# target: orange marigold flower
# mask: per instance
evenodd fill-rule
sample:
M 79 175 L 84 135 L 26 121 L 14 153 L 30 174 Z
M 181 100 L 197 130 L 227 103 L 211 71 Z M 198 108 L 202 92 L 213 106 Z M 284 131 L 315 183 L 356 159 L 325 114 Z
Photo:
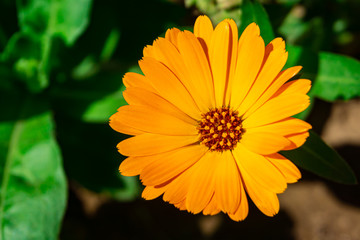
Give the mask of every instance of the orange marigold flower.
M 168 30 L 164 38 L 159 38 L 150 46 L 144 47 L 144 57 L 138 62 L 144 75 L 133 73 L 126 73 L 123 79 L 126 89 L 123 94 L 129 105 L 121 107 L 110 119 L 110 126 L 116 131 L 134 136 L 119 143 L 118 148 L 121 154 L 129 156 L 120 166 L 120 172 L 126 176 L 140 175 L 141 182 L 146 186 L 142 194 L 145 199 L 153 199 L 163 195 L 163 199 L 179 208 L 196 214 L 200 212 L 207 215 L 214 215 L 221 211 L 229 215 L 232 220 L 239 221 L 245 219 L 248 213 L 247 194 L 259 209 L 268 216 L 272 216 L 279 212 L 279 203 L 277 195 L 285 190 L 288 183 L 294 183 L 302 176 L 296 166 L 277 152 L 297 148 L 305 142 L 311 125 L 301 120 L 290 117 L 308 108 L 310 98 L 305 94 L 310 90 L 311 82 L 305 79 L 288 81 L 301 70 L 300 65 L 282 71 L 288 56 L 284 41 L 278 37 L 265 47 L 258 25 L 252 23 L 245 30 L 239 40 L 237 26 L 233 20 L 227 19 L 218 24 L 214 30 L 209 18 L 201 15 L 195 22 L 194 33 L 173 28 Z

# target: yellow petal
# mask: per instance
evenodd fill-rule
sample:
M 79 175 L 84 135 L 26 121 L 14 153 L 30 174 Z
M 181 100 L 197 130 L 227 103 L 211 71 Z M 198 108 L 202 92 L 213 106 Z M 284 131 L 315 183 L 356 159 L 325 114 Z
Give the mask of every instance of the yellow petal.
M 186 200 L 184 200 L 178 203 L 174 204 L 175 207 L 182 211 L 185 210 L 186 210 Z
M 177 46 L 177 36 L 180 31 L 180 30 L 176 28 L 171 28 L 173 29 L 169 29 L 166 31 L 165 38 L 166 39 L 176 46 Z
M 212 69 L 214 85 L 216 107 L 222 107 L 225 103 L 225 99 L 226 87 L 228 83 L 229 76 L 231 68 L 234 63 L 231 63 L 231 60 L 236 61 L 236 56 L 232 56 L 233 48 L 236 47 L 236 43 L 233 42 L 233 35 L 231 27 L 228 21 L 223 21 L 218 24 L 213 33 L 210 44 L 209 51 L 209 56 L 210 64 Z
M 144 168 L 152 162 L 156 160 L 157 158 L 157 156 L 147 156 L 143 157 L 129 157 L 127 158 L 120 164 L 119 169 L 122 175 L 127 176 L 134 176 L 139 175 Z
M 254 22 L 245 29 L 240 38 L 238 46 L 238 52 L 235 73 L 232 80 L 230 91 L 231 89 L 231 103 L 230 105 L 237 109 L 243 101 L 245 97 L 252 85 L 258 73 L 263 61 L 265 49 L 265 45 L 263 40 L 260 34 L 260 30 L 258 26 Z
M 302 146 L 305 142 L 310 133 L 307 132 L 302 133 L 294 134 L 286 136 L 291 142 L 291 144 L 283 149 L 284 150 L 292 150 Z
M 158 159 L 147 166 L 143 170 L 140 175 L 140 179 L 141 179 L 144 185 L 158 185 L 163 183 L 177 176 L 197 162 L 205 153 L 208 149 L 204 146 L 200 145 L 192 145 L 178 149 L 161 154 L 158 155 Z
M 171 181 L 168 185 L 168 187 L 163 196 L 163 200 L 170 203 L 175 204 L 179 203 L 185 200 L 188 193 L 189 187 L 191 183 L 192 178 L 194 169 L 190 167 L 178 176 Z
M 186 199 L 186 206 L 187 210 L 195 214 L 200 212 L 209 204 L 210 200 L 213 195 L 215 187 L 214 173 L 217 166 L 217 161 L 221 160 L 217 153 L 207 152 L 193 167 L 193 173 L 191 181 Z
M 278 134 L 282 136 L 290 135 L 291 134 L 304 132 L 312 128 L 312 126 L 306 122 L 296 118 L 290 117 L 277 122 L 276 122 L 266 125 L 252 128 L 246 129 L 246 133 L 261 132 L 266 132 Z
M 310 90 L 311 86 L 311 81 L 306 79 L 297 79 L 299 80 L 294 80 L 289 82 L 285 84 L 276 92 L 272 98 L 283 95 L 292 94 L 305 94 Z
M 145 57 L 149 57 L 156 58 L 156 55 L 154 51 L 154 47 L 152 45 L 148 45 L 144 47 L 143 52 L 143 56 Z
M 131 72 L 129 72 L 124 75 L 123 80 L 124 85 L 128 88 L 130 87 L 134 87 L 146 89 L 147 91 L 156 92 L 156 91 L 152 86 L 149 80 L 144 76 L 140 74 Z
M 184 112 L 195 119 L 200 119 L 201 113 L 190 94 L 179 79 L 165 66 L 159 62 L 152 58 L 148 58 L 144 57 L 139 63 L 141 69 L 149 80 L 160 96 L 167 100 Z
M 211 39 L 213 32 L 213 26 L 210 19 L 207 16 L 203 15 L 201 16 L 200 16 L 196 19 L 194 27 L 194 33 L 197 38 L 199 38 L 199 40 L 206 54 L 208 52 L 208 48 L 210 44 Z
M 123 92 L 123 95 L 125 99 L 130 105 L 134 105 L 148 107 L 157 111 L 168 114 L 180 119 L 185 122 L 193 125 L 197 125 L 197 121 L 187 115 L 172 104 L 157 94 L 143 89 L 134 87 L 130 87 Z
M 202 112 L 207 112 L 209 108 L 215 107 L 215 103 L 213 82 L 211 72 L 208 61 L 204 52 L 198 40 L 191 32 L 186 31 L 179 33 L 178 38 L 179 43 L 178 48 L 184 63 L 185 63 L 187 71 L 189 74 L 188 84 L 187 85 L 190 92 L 195 96 L 197 96 L 196 101 L 199 107 Z
M 265 155 L 275 153 L 283 149 L 287 146 L 291 144 L 291 142 L 284 137 L 279 134 L 275 133 L 265 132 L 253 132 L 255 131 L 251 132 L 252 133 L 247 132 L 243 135 L 241 141 L 240 139 L 241 144 L 251 151 L 258 154 Z
M 234 81 L 235 72 L 237 64 L 238 42 L 238 29 L 236 23 L 231 19 L 227 19 L 224 21 L 227 21 L 230 26 L 230 34 L 229 39 L 230 37 L 229 48 L 229 53 L 230 65 L 228 69 L 228 80 L 226 88 L 225 100 L 225 104 L 226 106 L 230 104 L 230 100 L 232 91 L 233 83 L 234 85 Z
M 142 197 L 147 200 L 151 200 L 156 198 L 163 194 L 167 187 L 166 186 L 162 187 L 160 187 L 146 186 L 142 193 Z
M 110 127 L 116 131 L 117 131 L 124 134 L 131 135 L 137 135 L 145 133 L 144 131 L 130 127 L 128 124 L 124 124 L 120 121 L 118 120 L 121 120 L 116 117 L 118 115 L 115 113 L 110 117 L 110 121 L 109 123 Z
M 197 135 L 198 133 L 196 127 L 177 118 L 168 114 L 163 113 L 147 107 L 141 106 L 129 105 L 125 105 L 118 109 L 118 112 L 113 115 L 110 119 L 110 124 L 115 126 L 117 122 L 126 126 L 143 131 L 143 132 L 160 134 L 169 135 L 180 135 L 178 136 Z
M 205 215 L 214 215 L 220 212 L 220 209 L 218 205 L 217 201 L 213 196 L 212 198 L 207 206 L 204 208 L 203 213 Z
M 126 139 L 119 143 L 117 147 L 119 151 L 122 155 L 129 156 L 138 156 L 151 155 L 166 152 L 172 150 L 198 142 L 198 136 L 171 136 L 147 133 L 143 134 L 137 136 Z
M 273 41 L 267 45 L 265 51 L 270 53 L 266 58 L 266 53 L 265 54 L 263 65 L 256 79 L 248 93 L 246 97 L 238 109 L 239 115 L 243 115 L 257 100 L 264 92 L 283 68 L 287 60 L 288 54 L 285 50 L 285 44 L 276 44 L 275 45 Z
M 240 193 L 242 187 L 239 172 L 235 160 L 230 151 L 225 151 L 221 153 L 220 152 L 221 156 L 217 158 L 219 162 L 216 169 L 216 173 L 215 177 L 216 181 L 215 190 L 215 197 L 221 210 L 226 213 L 235 213 L 239 207 L 240 203 L 241 191 Z
M 244 118 L 248 117 L 251 114 L 261 106 L 269 99 L 274 95 L 274 94 L 283 84 L 294 76 L 300 71 L 302 67 L 301 66 L 297 66 L 295 67 L 289 68 L 279 73 L 277 77 L 276 78 L 265 92 L 261 96 L 255 103 L 252 107 L 249 108 L 244 115 Z
M 260 185 L 255 182 L 246 172 L 245 174 L 243 174 L 246 190 L 248 194 L 258 209 L 268 216 L 272 216 L 276 215 L 279 211 L 279 202 L 276 194 L 265 189 Z
M 238 208 L 234 214 L 229 214 L 229 216 L 232 220 L 237 221 L 241 221 L 245 219 L 247 217 L 249 210 L 247 197 L 245 193 L 244 186 L 243 182 L 242 181 L 242 185 L 240 189 L 241 195 L 240 193 L 241 197 L 240 200 L 240 204 Z
M 264 125 L 268 124 L 287 118 L 300 112 L 304 110 L 308 107 L 310 103 L 308 95 L 298 94 L 293 94 L 291 95 L 282 95 L 275 98 L 269 100 L 262 106 L 247 118 L 243 122 L 243 127 L 246 129 Z
M 298 168 L 290 161 L 281 155 L 277 153 L 275 154 L 273 154 L 265 157 L 274 165 L 274 166 L 278 168 L 280 172 L 281 172 L 288 183 L 292 183 L 297 182 L 297 180 L 301 178 L 301 174 Z
M 194 75 L 194 71 L 201 71 L 201 68 L 190 68 L 188 67 L 192 59 L 183 59 L 178 50 L 171 42 L 163 38 L 159 38 L 154 42 L 153 46 L 156 57 L 156 59 L 162 63 L 170 69 L 183 84 L 190 94 L 199 108 L 202 112 L 206 112 L 211 106 L 211 94 L 209 94 L 208 89 L 201 89 L 197 86 L 204 86 L 205 87 L 211 84 L 212 80 L 211 79 L 210 70 L 208 70 L 208 78 L 197 78 Z M 191 35 L 194 41 L 199 45 L 198 47 L 199 53 L 193 53 L 193 55 L 200 54 L 202 53 L 204 55 L 200 45 L 195 37 L 192 33 L 188 32 L 187 33 L 179 32 L 177 36 L 178 42 L 178 47 L 181 52 L 184 45 L 191 45 L 188 39 L 184 39 L 183 35 Z M 191 51 L 198 50 L 193 48 L 192 48 Z M 204 63 L 207 64 L 207 61 Z
M 281 193 L 286 189 L 287 185 L 285 180 L 281 173 L 263 156 L 257 154 L 250 151 L 239 143 L 236 148 L 232 151 L 242 176 L 244 176 L 244 172 L 251 176 L 252 179 L 257 182 L 270 192 Z M 244 179 L 246 184 L 246 180 Z

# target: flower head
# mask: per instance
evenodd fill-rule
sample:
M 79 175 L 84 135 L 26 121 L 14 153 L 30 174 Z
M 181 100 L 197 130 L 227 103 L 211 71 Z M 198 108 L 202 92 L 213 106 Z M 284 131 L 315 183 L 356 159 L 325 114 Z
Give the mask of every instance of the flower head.
M 214 29 L 208 17 L 200 15 L 195 22 L 194 33 L 173 28 L 168 30 L 164 38 L 159 38 L 150 46 L 144 47 L 144 57 L 138 62 L 144 75 L 133 73 L 126 73 L 123 79 L 126 89 L 123 94 L 129 105 L 121 107 L 110 119 L 110 125 L 114 130 L 134 136 L 118 143 L 120 153 L 129 157 L 120 164 L 120 172 L 126 176 L 140 175 L 141 182 L 146 186 L 142 194 L 145 199 L 153 199 L 163 195 L 163 199 L 182 210 L 209 215 L 216 214 L 221 211 L 237 221 L 245 219 L 248 213 L 248 196 L 263 213 L 269 216 L 275 215 L 280 210 L 277 194 L 283 192 L 289 183 L 295 182 L 302 176 L 296 166 L 277 152 L 297 148 L 303 144 L 308 136 L 309 124 L 292 116 L 306 109 L 309 104 L 309 98 L 306 94 L 310 88 L 310 81 L 305 79 L 291 80 L 300 70 L 300 65 L 282 71 L 287 59 L 284 40 L 277 38 L 265 46 L 258 26 L 254 23 L 250 24 L 238 40 L 238 30 L 234 21 L 227 19 L 218 24 Z

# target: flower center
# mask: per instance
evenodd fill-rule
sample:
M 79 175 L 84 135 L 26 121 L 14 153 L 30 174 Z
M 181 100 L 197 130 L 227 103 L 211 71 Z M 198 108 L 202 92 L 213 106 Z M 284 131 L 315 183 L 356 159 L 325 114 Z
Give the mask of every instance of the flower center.
M 221 152 L 227 150 L 233 150 L 238 142 L 241 138 L 243 130 L 242 127 L 242 121 L 238 115 L 238 111 L 234 111 L 227 107 L 213 109 L 206 113 L 202 114 L 202 118 L 199 122 L 198 129 L 200 136 L 200 143 L 206 146 L 212 151 L 217 151 Z

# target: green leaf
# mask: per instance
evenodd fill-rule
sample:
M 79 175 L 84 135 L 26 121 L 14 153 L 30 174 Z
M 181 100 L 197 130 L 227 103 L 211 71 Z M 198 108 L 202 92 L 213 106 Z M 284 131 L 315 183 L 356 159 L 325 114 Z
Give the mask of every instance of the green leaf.
M 349 100 L 349 99 L 360 96 L 360 63 L 359 61 L 349 57 L 331 53 L 325 52 L 321 52 L 319 55 L 319 66 L 316 78 L 314 84 L 312 88 L 313 95 L 314 95 L 324 100 L 331 101 L 339 99 Z
M 79 36 L 80 36 L 87 26 L 89 21 L 89 17 L 92 0 L 80 0 L 76 1 L 68 0 L 64 0 L 60 1 L 56 0 L 31 0 L 27 1 L 17 1 L 17 5 L 19 14 L 19 21 L 22 32 L 28 33 L 35 38 L 44 39 L 43 44 L 49 44 L 50 38 L 55 35 L 61 37 L 67 45 L 71 46 Z
M 50 29 L 54 35 L 60 36 L 65 42 L 69 46 L 73 45 L 77 38 L 81 35 L 88 25 L 89 21 L 91 5 L 92 5 L 92 0 L 79 0 L 75 1 L 71 0 L 61 0 L 63 1 L 51 0 L 51 7 L 53 8 L 54 16 L 49 15 L 57 20 L 54 20 L 54 25 Z
M 57 239 L 66 203 L 66 181 L 62 165 L 61 154 L 53 133 L 53 124 L 51 114 L 43 100 L 31 98 L 24 99 L 18 96 L 2 94 L 0 98 L 2 113 L 0 119 L 0 177 L 1 181 L 0 196 L 0 240 L 14 239 L 21 240 Z
M 323 141 L 319 136 L 312 131 L 310 131 L 310 135 L 309 137 L 303 146 L 297 149 L 289 151 L 283 151 L 280 153 L 290 160 L 298 166 L 304 169 L 314 173 L 320 176 L 336 182 L 347 184 L 356 184 L 357 182 L 356 178 L 353 172 L 349 166 L 343 158 L 334 150 L 325 143 Z
M 54 38 L 57 37 L 63 40 L 67 46 L 72 46 L 88 25 L 90 10 L 92 0 L 78 0 L 80 1 L 64 0 L 60 1 L 56 0 L 29 0 L 27 1 L 16 1 L 17 5 L 20 31 L 11 37 L 4 51 L 0 56 L 0 60 L 10 62 L 14 65 L 14 70 L 20 79 L 24 81 L 30 91 L 36 93 L 41 91 L 49 85 L 49 77 L 51 70 L 54 66 L 54 62 L 51 56 L 58 51 L 53 45 Z
M 258 24 L 260 28 L 261 33 L 260 33 L 264 40 L 266 44 L 273 40 L 275 38 L 273 30 L 268 16 L 265 10 L 262 6 L 257 0 L 253 3 L 249 0 L 244 0 L 242 5 L 241 6 L 242 13 L 241 18 L 241 24 L 239 29 L 239 33 L 242 33 L 247 26 L 251 23 L 254 22 Z
M 285 67 L 286 68 L 292 66 L 299 65 L 304 66 L 301 72 L 303 78 L 312 79 L 313 85 L 309 95 L 320 98 L 327 101 L 333 101 L 339 99 L 349 100 L 349 99 L 360 96 L 360 62 L 352 58 L 331 53 L 325 52 L 316 53 L 308 49 L 297 46 L 288 45 L 287 49 L 289 53 L 289 58 Z
M 102 73 L 96 75 L 90 79 L 85 81 L 69 82 L 54 87 L 50 93 L 53 100 L 54 106 L 59 114 L 63 114 L 86 122 L 99 123 L 108 122 L 111 115 L 114 114 L 119 107 L 126 104 L 126 102 L 123 97 L 122 92 L 126 89 L 122 82 L 123 73 Z

